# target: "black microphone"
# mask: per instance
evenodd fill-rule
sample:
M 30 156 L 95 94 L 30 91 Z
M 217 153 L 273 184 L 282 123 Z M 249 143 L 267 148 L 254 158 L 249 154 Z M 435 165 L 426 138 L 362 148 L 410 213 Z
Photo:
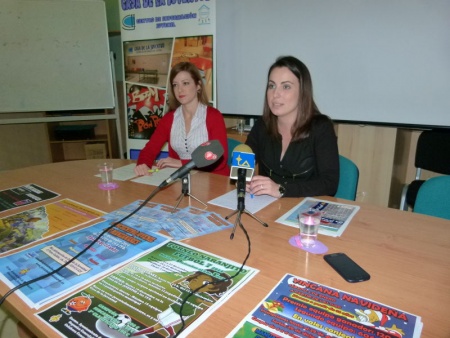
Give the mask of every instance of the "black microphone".
M 218 140 L 211 140 L 205 142 L 196 148 L 193 152 L 191 156 L 192 160 L 171 174 L 169 178 L 162 182 L 159 186 L 160 189 L 170 184 L 176 180 L 187 175 L 194 167 L 201 168 L 208 166 L 215 163 L 220 159 L 224 152 L 224 150 L 221 144 Z
M 234 148 L 232 155 L 232 162 L 230 174 L 230 179 L 237 179 L 237 202 L 238 200 L 237 208 L 240 212 L 245 210 L 245 201 L 246 181 L 251 181 L 253 174 L 255 166 L 255 155 L 252 150 L 248 145 L 244 144 L 240 144 Z
M 237 208 L 240 212 L 245 210 L 245 202 L 246 182 L 246 169 L 240 168 L 238 168 L 237 171 L 238 176 L 237 183 Z

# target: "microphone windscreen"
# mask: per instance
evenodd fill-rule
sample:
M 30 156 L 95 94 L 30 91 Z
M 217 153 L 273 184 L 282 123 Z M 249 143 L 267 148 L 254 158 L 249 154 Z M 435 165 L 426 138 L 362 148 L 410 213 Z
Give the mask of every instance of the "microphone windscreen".
M 236 152 L 242 152 L 249 153 L 253 153 L 252 149 L 249 146 L 245 144 L 239 144 L 233 149 L 233 153 Z
M 255 166 L 255 155 L 252 150 L 248 145 L 244 144 L 240 144 L 233 149 L 232 156 L 232 161 L 230 173 L 230 179 L 238 179 L 238 169 L 246 169 L 246 181 L 250 181 L 253 175 L 254 170 Z
M 192 155 L 192 160 L 197 168 L 200 168 L 208 166 L 216 162 L 220 159 L 224 152 L 224 150 L 221 144 L 218 140 L 211 140 L 206 142 L 205 142 L 199 146 L 193 151 Z

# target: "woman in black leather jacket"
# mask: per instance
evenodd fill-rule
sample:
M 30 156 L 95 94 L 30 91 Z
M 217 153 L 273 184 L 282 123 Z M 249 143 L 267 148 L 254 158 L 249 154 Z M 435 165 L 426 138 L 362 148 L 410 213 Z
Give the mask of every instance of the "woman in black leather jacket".
M 247 186 L 247 192 L 257 195 L 267 194 L 276 197 L 300 197 L 328 195 L 332 196 L 336 193 L 339 181 L 339 159 L 337 141 L 332 122 L 327 116 L 320 113 L 314 101 L 311 77 L 307 67 L 297 58 L 290 56 L 285 56 L 277 59 L 268 71 L 268 81 L 262 118 L 258 119 L 247 137 L 246 143 L 254 152 L 259 168 L 259 175 L 254 176 Z

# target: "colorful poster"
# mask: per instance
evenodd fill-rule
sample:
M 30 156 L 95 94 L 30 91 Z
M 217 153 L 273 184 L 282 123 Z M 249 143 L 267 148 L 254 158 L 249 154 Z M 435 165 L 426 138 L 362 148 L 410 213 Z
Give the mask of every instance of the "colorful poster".
M 79 292 L 38 314 L 41 319 L 65 337 L 81 337 L 77 332 L 82 332 L 82 336 L 97 337 L 126 337 L 135 336 L 143 338 L 151 336 L 158 337 L 178 336 L 183 338 L 188 334 L 223 302 L 256 274 L 257 270 L 245 266 L 228 260 L 177 242 L 169 242 Z
M 38 240 L 72 228 L 96 219 L 106 213 L 69 199 L 64 199 L 58 201 L 9 216 L 0 219 L 0 252 L 4 253 L 11 250 L 25 246 Z
M 157 89 L 135 84 L 127 84 L 127 107 L 128 129 L 128 137 L 134 139 L 148 140 L 156 128 L 164 112 L 165 98 L 166 91 L 162 89 Z
M 107 221 L 96 224 L 17 252 L 2 258 L 2 263 L 0 267 L 0 279 L 11 288 L 33 281 L 32 283 L 21 288 L 15 292 L 31 307 L 38 308 L 47 303 L 70 292 L 74 289 L 86 284 L 120 266 L 125 264 L 150 249 L 167 242 L 167 238 L 144 229 L 137 230 L 122 224 L 118 224 L 109 230 L 111 223 Z M 74 260 L 56 273 L 51 272 L 56 270 L 72 259 Z M 46 279 L 34 280 L 51 273 Z M 86 252 L 85 249 L 94 242 L 94 243 Z
M 156 128 L 160 119 L 168 111 L 167 98 L 167 91 L 170 71 L 172 66 L 180 62 L 188 61 L 196 65 L 202 76 L 210 104 L 216 107 L 215 62 L 215 25 L 216 12 L 215 0 L 193 1 L 121 1 L 120 14 L 124 72 L 124 90 L 127 100 L 126 104 L 127 118 L 127 152 L 131 154 L 142 149 Z
M 415 338 L 420 336 L 423 325 L 420 317 L 414 315 L 392 307 L 299 277 L 287 274 L 266 297 L 227 337 L 243 337 L 248 338 L 271 337 L 349 337 L 374 338 L 378 337 L 389 338 Z
M 191 238 L 223 230 L 232 228 L 233 224 L 224 219 L 223 217 L 213 212 L 196 208 L 190 206 L 182 209 L 177 209 L 173 206 L 149 202 L 135 214 L 122 223 L 136 229 L 143 228 L 169 236 L 176 240 Z M 103 218 L 112 221 L 118 221 L 131 213 L 140 206 L 143 201 L 135 201 L 135 202 L 116 210 L 103 216 Z
M 359 206 L 325 201 L 307 197 L 302 200 L 299 204 L 290 210 L 278 219 L 275 221 L 290 226 L 298 228 L 299 226 L 299 214 L 305 213 L 312 208 L 322 211 L 322 216 L 319 231 L 320 234 L 336 237 L 341 235 L 349 224 L 353 217 L 360 208 Z
M 57 197 L 59 194 L 53 192 L 34 184 L 29 184 L 21 186 L 0 191 L 0 212 L 26 205 L 47 200 Z

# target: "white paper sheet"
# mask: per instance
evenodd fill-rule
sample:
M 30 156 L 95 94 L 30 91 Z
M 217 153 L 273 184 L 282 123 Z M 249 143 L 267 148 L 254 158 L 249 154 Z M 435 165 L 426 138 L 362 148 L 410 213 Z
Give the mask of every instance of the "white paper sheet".
M 252 196 L 249 194 L 245 194 L 245 209 L 251 213 L 255 213 L 268 205 L 278 199 L 267 195 Z M 208 202 L 208 203 L 216 205 L 230 209 L 237 209 L 237 189 L 235 189 Z

